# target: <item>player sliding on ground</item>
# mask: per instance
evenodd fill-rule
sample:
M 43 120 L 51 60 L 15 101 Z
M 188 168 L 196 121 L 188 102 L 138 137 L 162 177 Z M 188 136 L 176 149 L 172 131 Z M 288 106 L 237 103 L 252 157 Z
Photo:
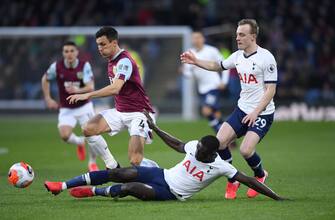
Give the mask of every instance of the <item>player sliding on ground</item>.
M 155 167 L 146 167 L 136 166 L 128 168 L 118 168 L 109 170 L 89 172 L 65 182 L 45 182 L 45 187 L 55 195 L 59 194 L 63 190 L 73 188 L 69 191 L 71 195 L 78 198 L 98 196 L 112 197 L 115 198 L 119 197 L 132 196 L 142 200 L 185 200 L 206 187 L 222 175 L 233 179 L 275 200 L 284 200 L 264 184 L 258 181 L 254 177 L 249 177 L 238 171 L 230 164 L 221 159 L 217 152 L 220 143 L 216 137 L 210 135 L 202 137 L 199 141 L 196 140 L 185 143 L 158 128 L 148 113 L 144 112 L 147 118 L 149 127 L 154 130 L 161 139 L 169 146 L 179 152 L 186 154 L 184 159 L 174 167 L 169 169 L 163 169 Z M 111 181 L 121 183 L 112 186 L 97 188 L 99 187 L 79 187 L 85 185 L 100 185 Z

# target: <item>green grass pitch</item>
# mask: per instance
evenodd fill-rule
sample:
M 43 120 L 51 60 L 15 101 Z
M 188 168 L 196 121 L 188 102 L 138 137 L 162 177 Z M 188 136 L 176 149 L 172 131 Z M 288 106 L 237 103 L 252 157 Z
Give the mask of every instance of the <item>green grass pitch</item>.
M 335 122 L 275 122 L 266 138 L 260 143 L 257 149 L 263 160 L 264 167 L 269 171 L 269 177 L 267 183 L 275 192 L 294 200 L 285 202 L 277 202 L 263 196 L 252 199 L 246 198 L 246 187 L 242 186 L 238 193 L 238 198 L 233 201 L 224 200 L 224 193 L 226 181 L 223 177 L 201 192 L 185 202 L 144 202 L 128 197 L 115 202 L 111 199 L 98 197 L 79 200 L 70 197 L 66 191 L 55 197 L 47 192 L 43 186 L 44 180 L 61 181 L 86 172 L 87 164 L 76 159 L 75 147 L 63 143 L 58 136 L 55 120 L 46 119 L 6 118 L 0 118 L 0 219 L 147 219 L 284 219 L 335 219 Z M 183 140 L 192 140 L 212 132 L 205 121 L 189 122 L 179 122 L 157 121 L 160 127 Z M 33 167 L 36 175 L 33 184 L 26 189 L 17 189 L 7 183 L 7 171 L 14 162 L 25 161 Z M 183 156 L 164 145 L 156 136 L 153 144 L 145 146 L 145 156 L 158 162 L 161 167 L 171 167 L 181 160 Z M 120 162 L 122 166 L 127 166 L 127 133 L 125 132 L 113 137 L 105 136 L 112 152 Z M 248 174 L 252 174 L 245 161 L 241 159 L 238 150 L 234 150 L 234 165 L 240 170 Z M 103 167 L 100 160 L 98 166 Z

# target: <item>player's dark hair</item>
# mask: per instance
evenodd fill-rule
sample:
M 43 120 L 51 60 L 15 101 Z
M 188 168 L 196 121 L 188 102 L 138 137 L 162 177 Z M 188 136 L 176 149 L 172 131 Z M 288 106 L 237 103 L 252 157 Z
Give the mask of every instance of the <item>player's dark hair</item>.
M 243 19 L 238 22 L 238 26 L 248 24 L 250 26 L 251 30 L 251 34 L 255 34 L 256 36 L 257 37 L 259 33 L 259 27 L 255 19 Z
M 204 146 L 206 146 L 207 150 L 211 152 L 216 151 L 218 150 L 220 143 L 218 139 L 216 137 L 212 135 L 208 135 L 203 137 L 200 139 L 200 141 Z
M 202 30 L 200 29 L 193 29 L 192 33 L 198 33 L 204 36 L 204 34 Z
M 71 41 L 67 41 L 63 43 L 63 47 L 66 46 L 73 46 L 77 48 L 77 44 L 75 42 Z
M 102 36 L 106 36 L 109 41 L 116 40 L 118 40 L 118 32 L 112 27 L 105 26 L 105 27 L 100 28 L 96 33 L 95 35 L 96 39 L 102 37 Z

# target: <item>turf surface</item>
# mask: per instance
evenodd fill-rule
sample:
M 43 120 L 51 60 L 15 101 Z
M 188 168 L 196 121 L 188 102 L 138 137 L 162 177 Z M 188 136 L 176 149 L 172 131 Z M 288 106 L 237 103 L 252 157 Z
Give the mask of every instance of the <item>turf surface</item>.
M 58 181 L 67 179 L 85 172 L 87 163 L 76 160 L 75 147 L 63 143 L 57 135 L 56 121 L 48 119 L 0 118 L 0 219 L 121 219 L 271 219 L 335 219 L 335 146 L 334 142 L 335 122 L 275 122 L 269 133 L 257 148 L 265 167 L 269 172 L 268 185 L 278 193 L 294 200 L 286 202 L 277 202 L 263 196 L 252 199 L 246 199 L 246 187 L 241 187 L 236 200 L 230 201 L 224 200 L 224 190 L 226 181 L 223 177 L 186 202 L 144 202 L 131 198 L 125 198 L 118 201 L 100 197 L 78 200 L 71 197 L 65 192 L 55 197 L 47 192 L 43 186 L 44 180 Z M 159 121 L 159 126 L 183 140 L 189 140 L 196 139 L 207 133 L 212 133 L 205 121 L 191 122 L 173 122 Z M 34 169 L 36 177 L 32 185 L 26 189 L 17 189 L 7 183 L 7 175 L 8 169 L 14 162 L 24 161 L 30 164 Z M 146 157 L 153 159 L 163 167 L 170 167 L 176 164 L 183 156 L 164 145 L 156 136 L 153 145 L 146 145 Z M 105 136 L 113 153 L 123 166 L 127 166 L 127 133 L 123 133 L 113 137 Z M 252 174 L 236 149 L 233 153 L 235 166 L 248 174 Z M 98 166 L 103 167 L 100 160 Z

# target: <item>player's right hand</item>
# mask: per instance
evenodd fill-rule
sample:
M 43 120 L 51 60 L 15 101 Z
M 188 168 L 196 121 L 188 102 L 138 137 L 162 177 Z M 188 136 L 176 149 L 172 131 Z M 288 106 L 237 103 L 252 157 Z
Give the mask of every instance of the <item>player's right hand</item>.
M 84 94 L 79 94 L 71 95 L 66 98 L 67 102 L 68 100 L 70 104 L 73 104 L 81 100 L 85 100 L 89 99 L 89 93 L 82 93 Z
M 153 120 L 147 111 L 148 110 L 143 109 L 143 114 L 146 116 L 148 125 L 150 129 L 153 129 L 155 126 L 155 124 Z
M 196 62 L 196 57 L 193 52 L 189 51 L 187 51 L 185 52 L 180 55 L 180 59 L 182 63 L 193 64 L 197 63 Z
M 59 107 L 58 103 L 54 100 L 52 99 L 46 99 L 47 108 L 53 110 L 57 110 Z

